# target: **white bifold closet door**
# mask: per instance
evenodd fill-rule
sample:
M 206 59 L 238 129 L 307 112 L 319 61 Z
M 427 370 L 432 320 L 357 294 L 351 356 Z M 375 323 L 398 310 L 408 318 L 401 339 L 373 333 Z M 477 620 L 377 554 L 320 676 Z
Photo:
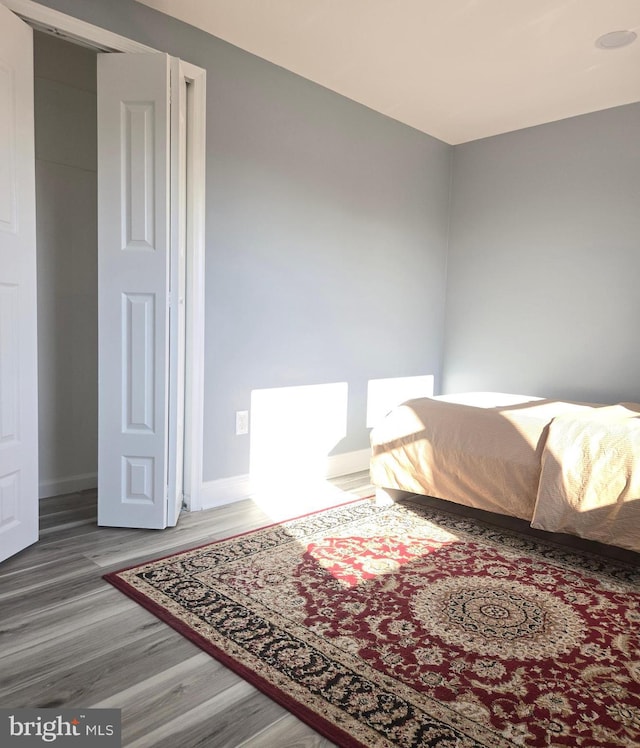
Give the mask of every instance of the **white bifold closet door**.
M 33 30 L 0 4 L 0 562 L 38 540 L 38 480 L 37 297 L 36 257 L 33 70 Z
M 100 525 L 157 529 L 176 524 L 182 503 L 183 422 L 184 418 L 184 212 L 180 205 L 184 188 L 185 88 L 178 59 L 159 54 L 101 54 L 98 58 L 99 393 L 98 521 Z

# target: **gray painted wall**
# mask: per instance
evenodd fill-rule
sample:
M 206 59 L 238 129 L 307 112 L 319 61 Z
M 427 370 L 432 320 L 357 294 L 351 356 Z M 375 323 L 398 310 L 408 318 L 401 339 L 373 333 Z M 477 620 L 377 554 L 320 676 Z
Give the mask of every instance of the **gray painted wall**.
M 452 204 L 445 333 L 444 388 L 445 392 L 491 390 L 609 402 L 620 400 L 640 401 L 640 347 L 637 341 L 640 306 L 640 104 L 633 104 L 466 144 L 454 148 Z
M 342 452 L 369 447 L 366 425 L 366 386 L 370 378 L 432 373 L 440 378 L 446 249 L 449 147 L 246 55 L 228 63 L 236 75 L 213 81 L 219 103 L 212 116 L 216 140 L 210 152 L 209 200 L 212 208 L 207 259 L 207 356 L 206 441 L 213 454 L 227 454 L 232 474 L 246 472 L 246 455 L 234 448 L 232 411 L 248 408 L 251 389 L 345 381 L 349 384 L 348 435 L 335 451 Z
M 235 436 L 235 411 L 248 409 L 253 389 L 345 381 L 349 384 L 348 434 L 335 448 L 335 454 L 369 447 L 365 408 L 368 379 L 433 373 L 439 386 L 441 370 L 451 147 L 131 0 L 45 0 L 48 5 L 180 57 L 207 69 L 207 201 L 204 479 L 211 480 L 249 472 L 249 438 Z
M 95 54 L 85 49 L 36 32 L 34 36 L 34 71 L 38 290 L 39 462 L 41 493 L 48 495 L 72 490 L 68 481 L 74 477 L 95 475 L 97 468 L 97 274 L 96 69 Z

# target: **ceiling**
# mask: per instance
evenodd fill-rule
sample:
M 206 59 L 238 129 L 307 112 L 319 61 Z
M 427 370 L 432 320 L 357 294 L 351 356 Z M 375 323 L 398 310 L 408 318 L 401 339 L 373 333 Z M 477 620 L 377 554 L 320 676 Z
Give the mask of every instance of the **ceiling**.
M 187 22 L 252 53 L 397 120 L 453 145 L 589 112 L 640 101 L 640 0 L 138 0 L 146 5 Z M 601 49 L 594 42 L 600 35 L 617 30 L 634 30 L 639 36 L 632 45 L 616 49 Z

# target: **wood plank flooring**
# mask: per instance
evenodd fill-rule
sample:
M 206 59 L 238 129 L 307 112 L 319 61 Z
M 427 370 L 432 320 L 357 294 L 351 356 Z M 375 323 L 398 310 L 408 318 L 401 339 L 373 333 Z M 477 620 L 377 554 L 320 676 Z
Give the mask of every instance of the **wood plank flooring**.
M 321 486 L 299 489 L 300 502 L 288 507 L 269 508 L 262 501 L 246 500 L 204 512 L 184 513 L 176 527 L 161 531 L 101 528 L 96 525 L 96 491 L 88 491 L 40 501 L 41 527 L 39 542 L 0 565 L 0 707 L 106 707 L 122 709 L 123 746 L 134 748 L 329 748 L 334 745 L 103 580 L 103 573 L 299 515 L 316 507 L 373 494 L 366 472 L 337 479 Z

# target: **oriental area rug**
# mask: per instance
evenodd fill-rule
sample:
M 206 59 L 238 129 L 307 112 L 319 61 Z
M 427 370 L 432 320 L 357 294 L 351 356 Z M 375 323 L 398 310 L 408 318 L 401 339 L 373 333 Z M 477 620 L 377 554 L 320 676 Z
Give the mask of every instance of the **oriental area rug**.
M 106 576 L 107 580 L 341 747 L 463 748 L 640 746 L 640 571 L 629 566 L 573 551 L 406 501 L 384 507 L 366 499 L 218 542 Z

